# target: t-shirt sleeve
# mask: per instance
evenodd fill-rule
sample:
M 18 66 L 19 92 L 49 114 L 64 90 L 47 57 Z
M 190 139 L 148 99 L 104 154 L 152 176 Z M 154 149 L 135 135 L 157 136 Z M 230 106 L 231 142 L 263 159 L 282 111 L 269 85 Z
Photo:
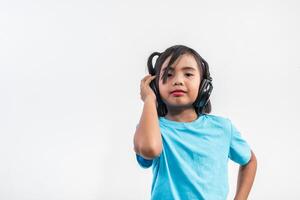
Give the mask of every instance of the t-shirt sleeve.
M 146 169 L 147 168 L 148 168 L 152 165 L 153 161 L 154 160 L 149 160 L 144 158 L 140 155 L 136 153 L 135 152 L 136 156 L 136 159 L 138 163 L 141 167 Z M 138 125 L 138 123 L 136 127 L 137 129 Z
M 230 143 L 229 158 L 233 161 L 241 165 L 244 165 L 248 163 L 251 157 L 251 149 L 249 145 L 246 141 L 242 136 L 238 129 L 237 129 L 231 121 L 229 119 L 230 125 L 231 138 Z
M 151 166 L 153 162 L 153 160 L 149 160 L 144 158 L 140 155 L 136 154 L 136 158 L 138 163 L 141 167 L 146 169 L 147 168 L 151 167 Z

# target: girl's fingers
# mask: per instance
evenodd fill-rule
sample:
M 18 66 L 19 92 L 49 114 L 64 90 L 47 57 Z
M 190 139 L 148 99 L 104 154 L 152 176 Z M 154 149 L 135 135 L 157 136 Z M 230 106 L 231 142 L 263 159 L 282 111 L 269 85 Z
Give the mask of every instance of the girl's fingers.
M 150 77 L 145 81 L 145 84 L 147 85 L 157 76 L 155 75 Z
M 152 75 L 149 74 L 145 76 L 142 80 L 145 81 Z

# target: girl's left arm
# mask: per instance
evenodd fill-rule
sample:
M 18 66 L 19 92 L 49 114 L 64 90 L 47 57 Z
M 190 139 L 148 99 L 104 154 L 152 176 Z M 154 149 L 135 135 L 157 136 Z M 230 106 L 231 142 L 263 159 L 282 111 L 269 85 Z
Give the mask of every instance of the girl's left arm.
M 237 184 L 236 194 L 234 198 L 234 200 L 247 200 L 249 194 L 254 181 L 255 175 L 256 175 L 257 163 L 256 157 L 252 150 L 251 151 L 251 158 L 249 162 L 245 165 L 241 165 L 239 169 Z

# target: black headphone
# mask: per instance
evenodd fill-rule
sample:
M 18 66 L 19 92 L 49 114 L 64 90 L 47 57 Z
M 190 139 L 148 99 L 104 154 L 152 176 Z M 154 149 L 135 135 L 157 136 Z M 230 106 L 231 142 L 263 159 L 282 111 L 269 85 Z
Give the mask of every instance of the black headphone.
M 208 63 L 199 55 L 201 60 L 201 63 L 204 68 L 205 74 L 202 81 L 201 81 L 199 89 L 197 98 L 193 104 L 198 114 L 202 115 L 204 110 L 205 105 L 208 103 L 210 95 L 213 89 L 212 80 L 211 76 L 210 75 Z M 157 102 L 157 111 L 159 116 L 163 116 L 167 114 L 167 110 L 166 106 L 162 100 L 158 89 L 157 89 L 155 81 L 158 77 L 156 77 L 150 82 L 150 86 L 154 92 L 156 96 Z M 149 72 L 152 76 L 155 75 L 155 69 L 154 69 L 152 64 L 152 60 L 155 55 L 159 56 L 163 53 L 155 52 L 150 55 L 150 56 L 147 63 Z M 156 63 L 155 66 L 157 66 Z

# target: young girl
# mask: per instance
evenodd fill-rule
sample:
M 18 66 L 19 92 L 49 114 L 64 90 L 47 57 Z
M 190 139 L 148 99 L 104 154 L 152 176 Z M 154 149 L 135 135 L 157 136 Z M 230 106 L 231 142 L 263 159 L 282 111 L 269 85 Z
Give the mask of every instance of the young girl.
M 245 200 L 250 192 L 256 172 L 257 164 L 255 156 L 247 142 L 243 139 L 239 131 L 228 118 L 210 114 L 211 110 L 211 104 L 209 97 L 212 90 L 212 83 L 207 62 L 194 50 L 184 45 L 177 45 L 167 48 L 163 53 L 153 52 L 148 59 L 148 68 L 150 75 L 145 76 L 140 83 L 140 94 L 144 105 L 142 114 L 134 136 L 134 149 L 137 161 L 141 167 L 146 168 L 152 166 L 153 178 L 151 190 L 151 200 L 226 200 L 228 193 L 228 158 L 240 165 L 235 200 Z M 152 63 L 153 56 L 158 56 L 154 69 Z

